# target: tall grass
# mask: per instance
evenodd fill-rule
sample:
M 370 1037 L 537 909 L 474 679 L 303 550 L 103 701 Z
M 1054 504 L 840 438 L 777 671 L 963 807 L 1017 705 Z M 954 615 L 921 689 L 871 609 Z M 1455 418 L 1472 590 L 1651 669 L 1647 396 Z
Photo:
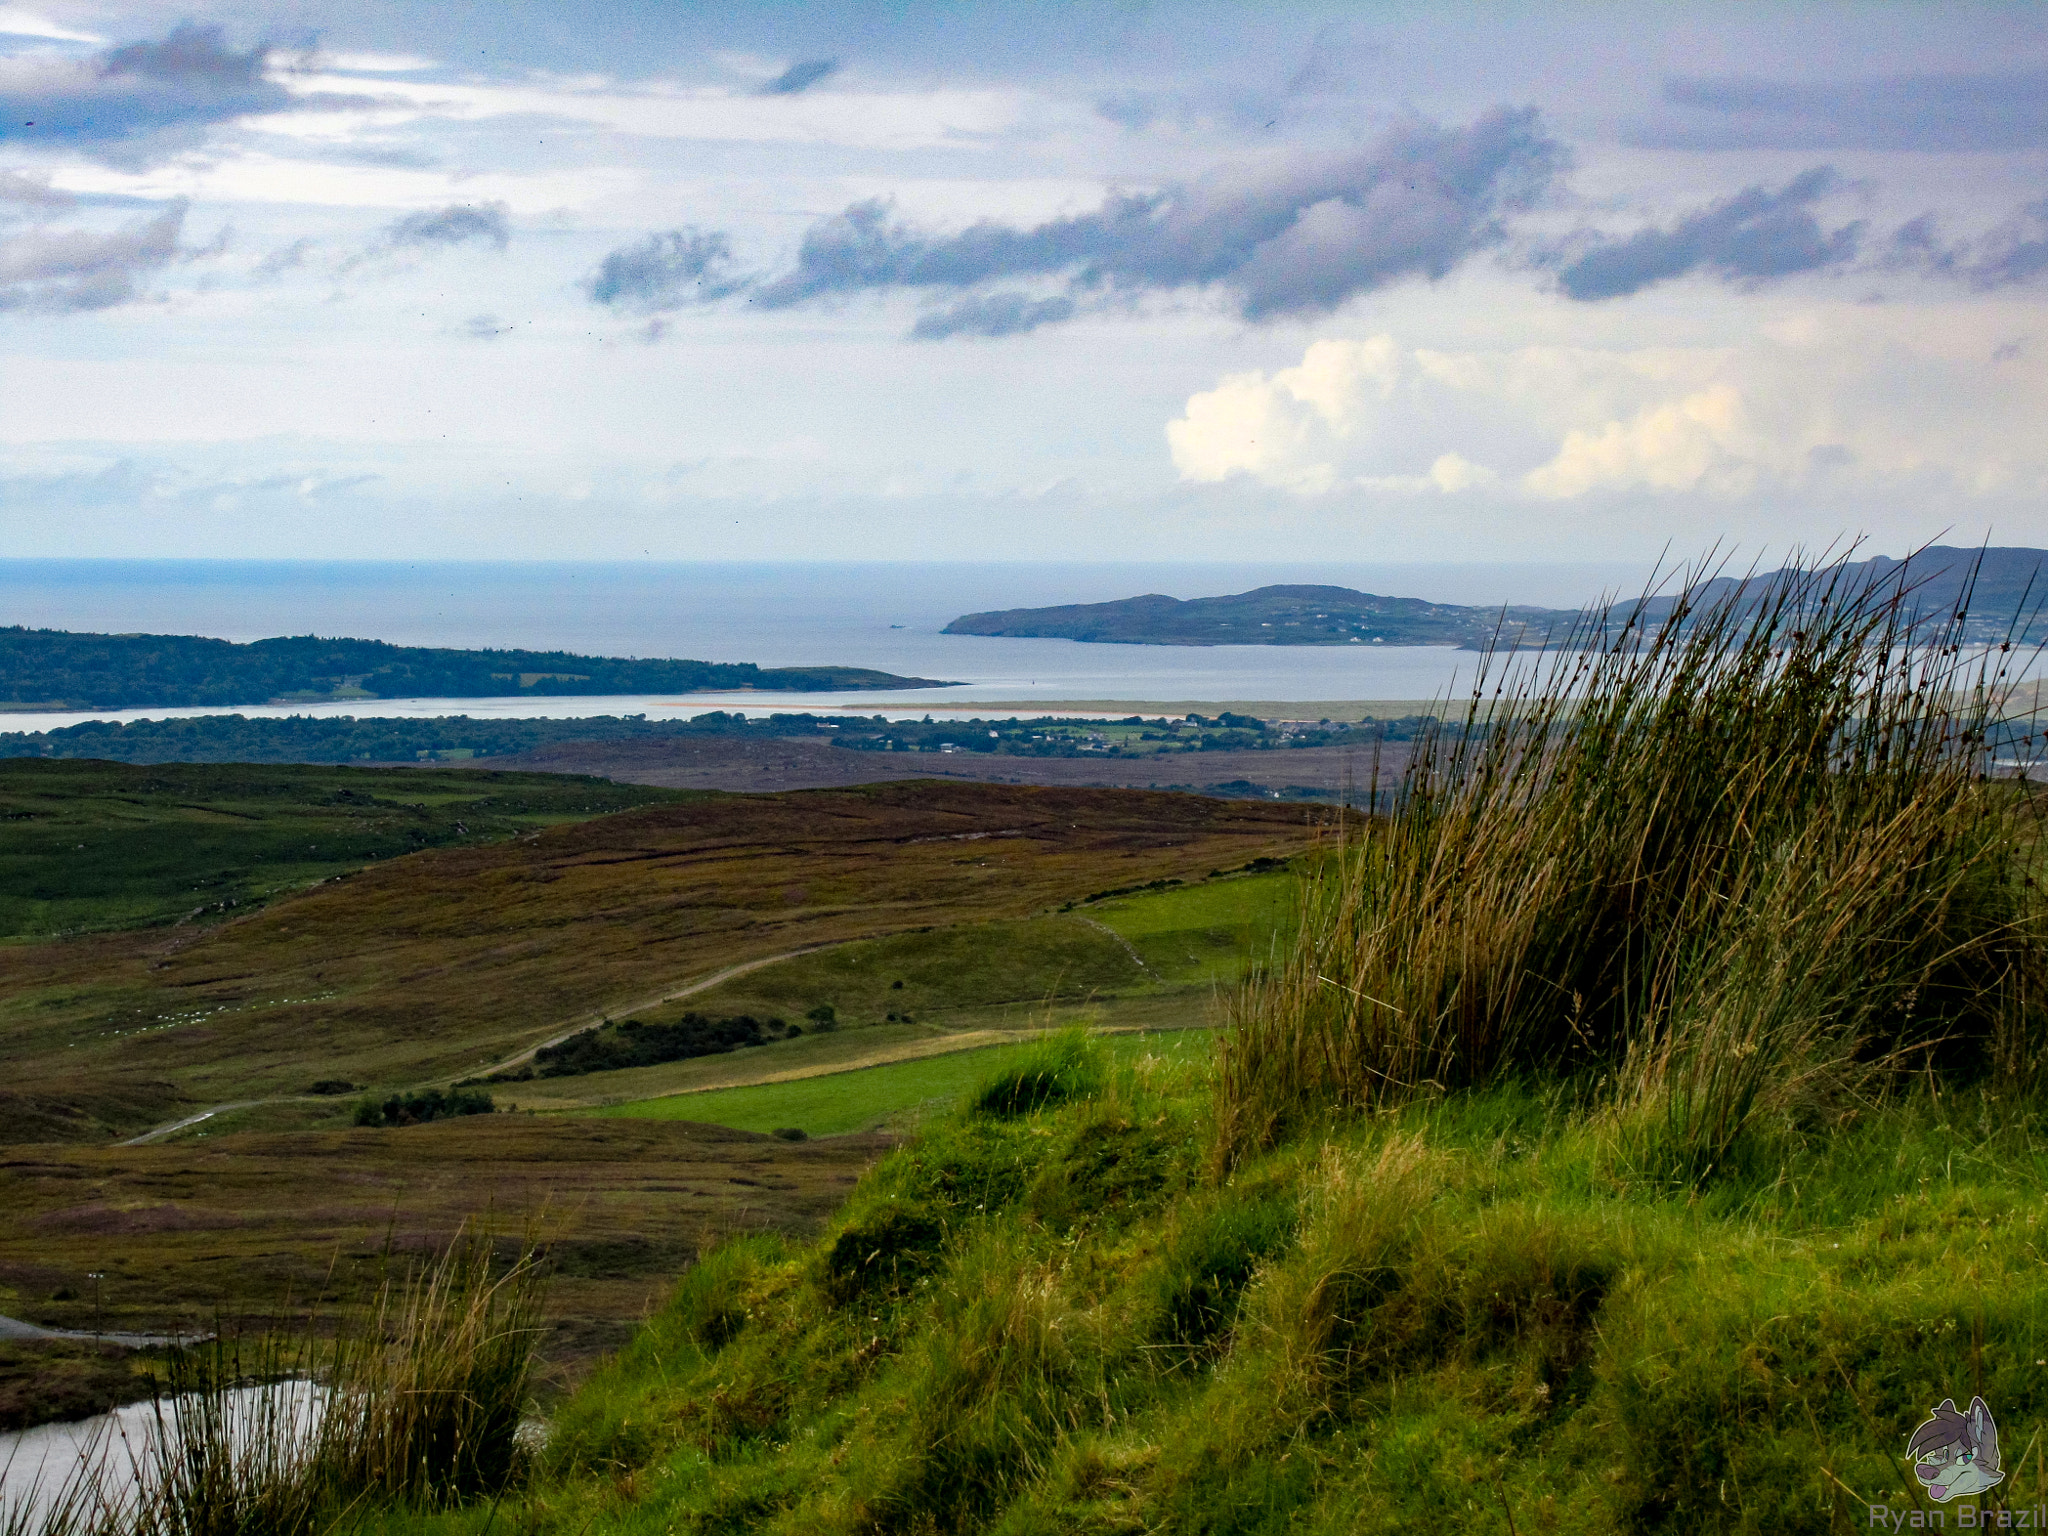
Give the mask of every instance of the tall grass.
M 2012 669 L 2012 647 L 1964 648 L 1965 604 L 1927 615 L 1916 605 L 1911 562 L 1884 580 L 1862 579 L 1843 558 L 1766 582 L 1712 583 L 1695 571 L 1676 596 L 1585 616 L 1539 653 L 1489 652 L 1462 718 L 1418 744 L 1386 814 L 1309 885 L 1295 943 L 1236 993 L 1219 1065 L 1218 1122 L 1226 1162 L 1273 1142 L 1295 1124 L 1518 1074 L 1579 1076 L 1608 1085 L 1626 1153 L 1646 1168 L 1693 1180 L 1736 1153 L 1753 1131 L 1856 1102 L 1915 1072 L 2031 1079 L 2039 1043 L 2044 929 L 2027 868 L 2033 803 L 2021 785 L 1988 783 L 1989 741 Z
M 326 1342 L 271 1333 L 244 1340 L 227 1337 L 174 1356 L 166 1383 L 140 1436 L 98 1435 L 83 1449 L 77 1472 L 34 1513 L 20 1504 L 0 1511 L 0 1536 L 304 1536 L 345 1528 L 356 1516 L 381 1505 L 433 1510 L 501 1491 L 515 1478 L 521 1454 L 518 1431 L 527 1403 L 542 1297 L 539 1261 L 531 1248 L 497 1274 L 488 1238 L 459 1238 L 436 1261 L 382 1286 L 363 1318 Z

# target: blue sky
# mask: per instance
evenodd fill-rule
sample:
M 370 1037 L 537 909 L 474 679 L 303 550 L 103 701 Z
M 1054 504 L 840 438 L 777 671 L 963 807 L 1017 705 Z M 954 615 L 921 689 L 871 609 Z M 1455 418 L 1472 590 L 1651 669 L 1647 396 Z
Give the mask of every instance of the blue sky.
M 80 4 L 0 3 L 0 555 L 488 557 L 1587 560 L 1868 538 L 1893 553 L 1930 538 L 2048 544 L 2048 26 L 2038 5 L 1020 5 Z

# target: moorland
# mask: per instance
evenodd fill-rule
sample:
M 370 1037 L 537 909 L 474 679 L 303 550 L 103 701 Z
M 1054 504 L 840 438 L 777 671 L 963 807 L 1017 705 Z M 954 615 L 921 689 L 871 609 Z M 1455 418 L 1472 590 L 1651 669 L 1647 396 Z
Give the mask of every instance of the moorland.
M 995 1050 L 1083 1014 L 1114 1030 L 1177 1029 L 1209 1022 L 1210 992 L 1270 930 L 1283 860 L 1312 838 L 1302 809 L 1168 795 L 914 782 L 782 797 L 678 793 L 557 773 L 13 760 L 0 765 L 0 848 L 9 896 L 0 948 L 0 1313 L 52 1327 L 171 1333 L 206 1328 L 217 1311 L 271 1318 L 318 1295 L 353 1296 L 392 1263 L 441 1245 L 468 1220 L 545 1226 L 556 1272 L 548 1311 L 550 1369 L 571 1372 L 624 1336 L 701 1247 L 722 1233 L 815 1226 L 889 1142 L 880 1134 L 948 1087 L 921 1084 L 939 1057 Z M 490 1084 L 497 1112 L 394 1128 L 356 1128 L 358 1105 L 483 1075 L 516 1075 L 540 1048 L 597 1028 L 662 1024 L 689 1010 L 796 1021 L 770 1042 L 622 1070 Z M 136 1377 L 127 1366 L 21 1345 L 0 1370 L 22 1412 L 86 1403 Z M 812 1140 L 760 1134 L 806 1124 L 802 1105 L 768 1128 L 746 1115 L 631 1108 L 744 1084 L 839 1079 Z

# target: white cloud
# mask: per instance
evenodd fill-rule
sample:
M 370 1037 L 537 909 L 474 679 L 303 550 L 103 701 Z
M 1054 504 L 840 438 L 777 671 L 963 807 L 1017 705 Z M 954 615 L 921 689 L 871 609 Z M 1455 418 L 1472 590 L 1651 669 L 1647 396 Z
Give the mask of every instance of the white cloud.
M 1227 375 L 1212 389 L 1194 394 L 1166 430 L 1173 463 L 1184 481 L 1215 483 L 1236 477 L 1310 496 L 1353 490 L 1430 495 L 1478 492 L 1540 502 L 1619 494 L 1703 497 L 1722 502 L 1790 491 L 1822 497 L 1882 492 L 2021 498 L 2048 490 L 2048 445 L 2035 426 L 2048 408 L 2048 353 L 2023 341 L 2039 318 L 2030 308 L 1960 304 L 1809 307 L 1774 315 L 1736 347 L 1579 347 L 1554 344 L 1468 351 L 1408 350 L 1390 336 L 1314 342 L 1294 368 Z
M 57 41 L 99 44 L 106 40 L 102 36 L 65 27 L 23 7 L 10 5 L 0 5 L 0 35 L 37 38 Z
M 1575 428 L 1568 433 L 1554 460 L 1527 473 L 1521 483 L 1538 496 L 1561 499 L 1609 488 L 1643 488 L 1662 491 L 1716 490 L 1735 493 L 1752 489 L 1767 448 L 1751 429 L 1744 396 L 1732 385 L 1720 384 L 1674 401 L 1642 409 L 1626 422 L 1612 419 L 1596 429 Z

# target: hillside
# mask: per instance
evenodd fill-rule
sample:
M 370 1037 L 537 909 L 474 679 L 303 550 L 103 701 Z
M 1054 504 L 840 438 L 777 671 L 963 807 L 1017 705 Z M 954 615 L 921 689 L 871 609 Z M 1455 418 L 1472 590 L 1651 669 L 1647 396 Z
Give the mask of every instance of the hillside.
M 0 707 L 60 709 L 162 708 L 400 697 L 582 696 L 713 690 L 832 691 L 946 686 L 935 680 L 841 667 L 763 668 L 751 663 L 593 657 L 561 652 L 404 647 L 373 640 L 287 637 L 240 643 L 194 636 L 77 633 L 16 627 L 0 628 Z
M 575 778 L 475 771 L 14 761 L 0 765 L 0 1072 L 0 1314 L 45 1326 L 153 1332 L 209 1328 L 220 1311 L 260 1320 L 317 1293 L 346 1300 L 397 1256 L 438 1247 L 468 1219 L 542 1224 L 555 1262 L 544 1351 L 552 1380 L 574 1378 L 595 1350 L 621 1343 L 697 1252 L 733 1229 L 811 1232 L 904 1126 L 986 1060 L 1058 1021 L 1203 1033 L 1213 989 L 1269 943 L 1287 879 L 1275 866 L 1310 837 L 1302 809 L 1161 795 L 923 783 L 778 796 L 682 795 Z M 63 1350 L 0 1344 L 0 1427 L 142 1389 L 118 1362 L 85 1379 Z M 360 1105 L 438 1088 L 468 1073 L 501 1111 L 376 1129 L 354 1125 Z M 697 1015 L 721 1038 L 625 1059 L 595 1059 L 592 1042 L 688 1036 Z M 778 1084 L 804 1095 L 761 1125 L 724 1100 Z M 755 1132 L 808 1126 L 810 1142 Z
M 280 803 L 301 792 L 311 805 L 256 814 L 256 769 L 205 795 L 199 771 L 24 761 L 6 765 L 8 819 L 0 828 L 9 884 L 32 897 L 13 913 L 20 932 L 91 926 L 94 913 L 156 917 L 170 901 L 201 910 L 181 925 L 10 946 L 0 977 L 0 1116 L 13 1140 L 103 1140 L 228 1102 L 296 1096 L 327 1078 L 384 1090 L 471 1073 L 573 1028 L 632 1013 L 733 966 L 831 944 L 937 925 L 1019 918 L 1095 891 L 1199 875 L 1301 847 L 1316 809 L 1133 791 L 1035 788 L 921 780 L 783 795 L 667 794 L 565 778 L 534 781 L 485 773 L 266 769 Z M 318 884 L 267 905 L 231 904 L 292 874 Z M 461 818 L 475 812 L 490 831 L 510 840 L 474 842 Z M 561 825 L 541 824 L 637 801 L 657 802 Z M 188 892 L 165 889 L 176 867 Z
M 1372 594 L 1338 586 L 1276 585 L 1240 594 L 1184 600 L 1155 593 L 1106 603 L 986 612 L 961 616 L 946 627 L 945 633 L 1066 639 L 1098 643 L 1177 645 L 1446 645 L 1480 649 L 1497 635 L 1529 645 L 1562 633 L 1583 616 L 1576 611 L 1523 606 L 1475 607 Z M 2030 643 L 2048 638 L 2048 623 L 2041 612 L 2048 590 L 2043 568 L 2048 551 L 2016 547 L 1976 549 L 1930 546 L 1901 561 L 1879 556 L 1837 567 L 1848 585 L 1898 583 L 1922 612 L 1946 611 L 1970 596 L 1970 638 L 1997 642 L 2013 627 Z M 1784 583 L 1786 571 L 1703 580 L 1692 588 L 1694 599 L 1711 602 L 1740 591 L 1746 601 L 1760 602 Z M 1648 614 L 1659 619 L 1671 610 L 1669 597 L 1650 600 Z M 1619 615 L 1632 606 L 1624 602 L 1608 612 Z
M 1391 644 L 1477 646 L 1484 643 L 1502 617 L 1500 611 L 1371 594 L 1337 586 L 1275 585 L 1236 595 L 1180 600 L 1157 593 L 1104 603 L 968 614 L 947 625 L 944 633 L 1065 639 L 1101 643 L 1185 645 L 1254 644 L 1281 645 Z M 1539 629 L 1554 616 L 1549 609 L 1510 609 L 1509 622 Z

